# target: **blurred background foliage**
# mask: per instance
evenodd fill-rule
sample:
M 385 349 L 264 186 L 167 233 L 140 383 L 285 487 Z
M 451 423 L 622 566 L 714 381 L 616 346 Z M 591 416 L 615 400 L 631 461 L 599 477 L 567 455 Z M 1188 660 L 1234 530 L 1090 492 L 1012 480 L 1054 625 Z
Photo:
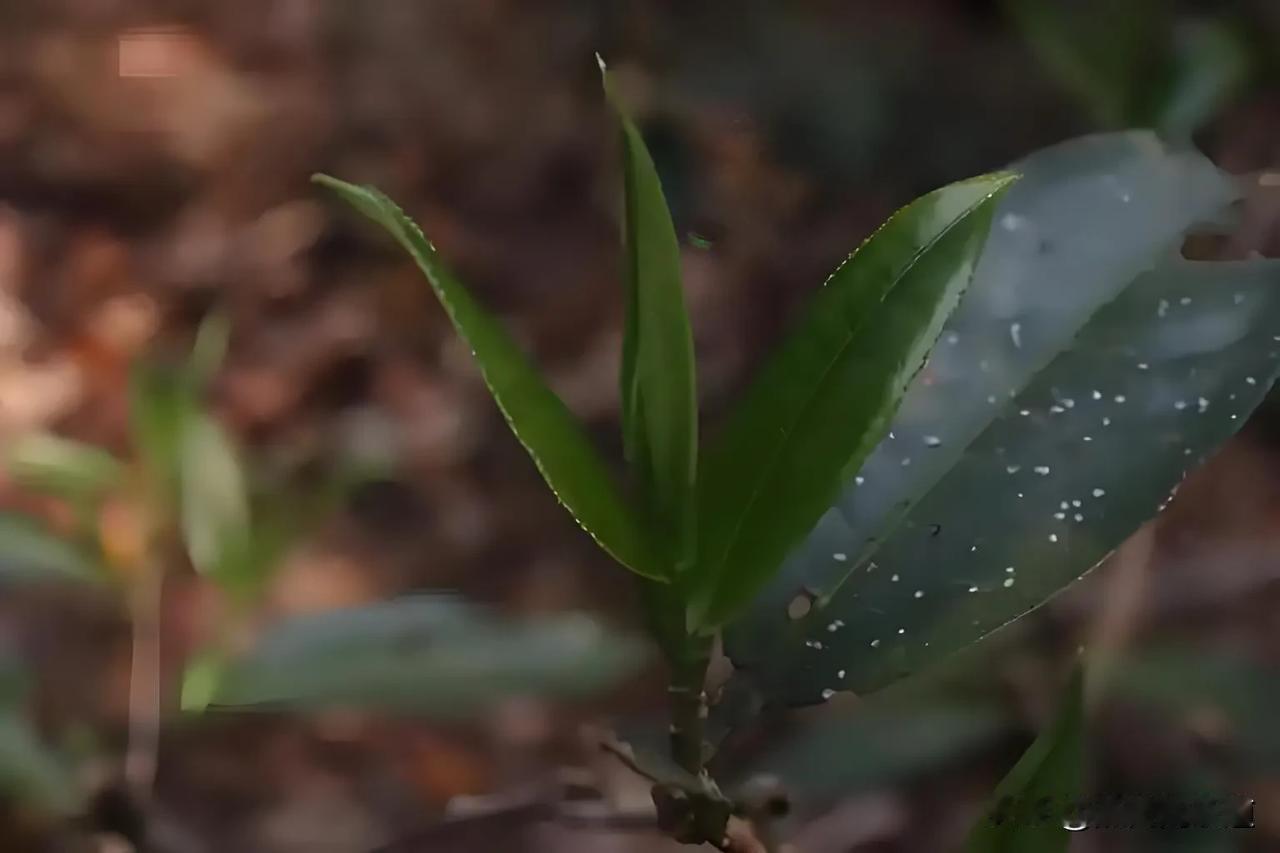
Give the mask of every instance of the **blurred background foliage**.
M 639 626 L 631 579 L 601 558 L 546 493 L 417 274 L 390 245 L 330 205 L 306 181 L 315 170 L 376 184 L 404 203 L 478 295 L 504 317 L 605 446 L 618 432 L 617 371 L 622 299 L 617 233 L 617 152 L 592 53 L 604 54 L 655 156 L 681 234 L 708 429 L 807 293 L 887 214 L 920 193 L 1082 132 L 1144 125 L 1195 143 L 1225 170 L 1249 174 L 1280 164 L 1280 6 L 1269 0 L 1098 2 L 901 0 L 897 2 L 583 2 L 579 0 L 222 0 L 0 0 L 0 446 L 42 429 L 134 461 L 147 453 L 130 424 L 130 374 L 138 362 L 178 364 L 211 310 L 228 321 L 227 352 L 200 401 L 242 453 L 251 493 L 283 516 L 339 481 L 342 493 L 276 556 L 245 630 L 255 634 L 341 607 L 362 607 L 424 589 L 448 590 L 572 642 L 599 637 L 565 611 L 589 611 L 620 635 Z M 1092 776 L 1101 788 L 1206 792 L 1258 802 L 1254 833 L 1081 833 L 1084 850 L 1268 850 L 1280 841 L 1280 771 L 1272 728 L 1280 641 L 1280 425 L 1274 404 L 1183 488 L 1167 512 L 1102 569 L 1004 636 L 937 673 L 861 702 L 850 697 L 750 728 L 737 754 L 761 757 L 729 772 L 751 793 L 767 768 L 795 795 L 783 828 L 800 850 L 941 850 L 959 846 L 998 779 L 1051 716 L 1077 645 L 1115 650 L 1108 699 L 1094 726 Z M 173 685 L 149 830 L 155 850 L 668 850 L 646 827 L 647 784 L 597 750 L 589 732 L 614 713 L 643 718 L 662 709 L 661 675 L 650 669 L 603 698 L 548 701 L 523 682 L 473 705 L 462 721 L 343 709 L 309 713 L 177 715 L 183 661 L 220 637 L 227 601 L 173 550 L 159 629 L 165 682 Z M 86 518 L 78 500 L 0 474 L 0 784 L 6 791 L 0 850 L 105 850 L 138 832 L 116 781 L 128 707 L 130 620 L 109 586 L 27 583 L 24 575 L 103 576 L 76 546 L 87 525 L 108 557 L 136 546 L 136 505 L 102 499 Z M 1280 198 L 1263 187 L 1248 196 L 1229 257 L 1280 249 Z M 115 476 L 107 457 L 93 456 L 81 484 Z M 128 587 L 119 562 L 104 577 Z

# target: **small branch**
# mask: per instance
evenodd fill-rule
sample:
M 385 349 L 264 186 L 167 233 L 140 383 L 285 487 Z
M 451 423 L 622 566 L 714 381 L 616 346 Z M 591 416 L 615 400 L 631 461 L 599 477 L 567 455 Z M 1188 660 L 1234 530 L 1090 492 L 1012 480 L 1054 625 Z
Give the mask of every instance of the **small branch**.
M 124 767 L 125 782 L 141 804 L 150 800 L 157 769 L 160 730 L 161 672 L 160 626 L 163 579 L 163 570 L 159 565 L 147 565 L 131 593 L 130 607 L 132 642 L 128 718 L 128 737 Z
M 640 765 L 631 746 L 612 737 L 607 737 L 601 741 L 601 749 L 613 755 L 625 766 L 634 773 L 653 784 L 662 784 L 662 780 L 651 772 Z
M 736 817 L 731 817 L 727 825 L 725 839 L 721 845 L 714 845 L 726 853 L 768 853 L 768 849 L 765 843 L 758 837 L 749 821 Z

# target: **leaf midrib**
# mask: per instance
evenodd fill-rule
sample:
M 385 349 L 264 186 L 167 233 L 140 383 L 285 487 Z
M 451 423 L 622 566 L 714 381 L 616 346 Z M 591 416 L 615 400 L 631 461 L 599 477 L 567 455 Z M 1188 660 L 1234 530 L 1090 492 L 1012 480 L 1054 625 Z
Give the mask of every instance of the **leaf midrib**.
M 873 312 L 867 310 L 855 325 L 847 327 L 845 339 L 822 371 L 818 382 L 813 385 L 814 392 L 809 395 L 793 420 L 783 430 L 784 440 L 778 443 L 763 467 L 765 475 L 759 478 L 733 527 L 722 557 L 714 564 L 714 589 L 720 587 L 721 573 L 735 547 L 740 531 L 763 493 L 765 484 L 771 480 L 783 454 L 784 448 L 788 446 L 799 424 L 805 421 L 820 388 L 824 386 L 827 377 L 848 349 Z M 966 209 L 913 254 L 875 305 L 882 305 L 916 266 L 919 260 L 976 210 L 992 198 L 990 192 Z M 853 263 L 866 246 L 882 231 L 893 223 L 892 217 L 866 240 L 864 244 L 833 271 L 829 279 L 833 279 L 847 265 Z

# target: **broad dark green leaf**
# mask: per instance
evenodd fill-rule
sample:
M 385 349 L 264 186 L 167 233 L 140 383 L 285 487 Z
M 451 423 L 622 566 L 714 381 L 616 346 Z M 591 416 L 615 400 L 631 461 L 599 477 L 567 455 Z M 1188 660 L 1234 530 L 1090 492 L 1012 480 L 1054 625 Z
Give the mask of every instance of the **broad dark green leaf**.
M 621 375 L 624 440 L 629 461 L 643 489 L 648 508 L 664 538 L 671 541 L 678 567 L 692 560 L 695 531 L 695 483 L 697 460 L 697 406 L 693 344 L 681 280 L 679 244 L 653 161 L 639 132 L 615 98 L 602 61 L 606 91 L 617 112 L 622 138 L 625 202 L 623 237 L 627 304 Z
M 993 233 L 965 302 L 949 323 L 922 379 L 911 388 L 888 434 L 838 503 L 826 514 L 745 619 L 730 628 L 725 645 L 741 674 L 775 703 L 815 703 L 827 688 L 867 694 L 986 636 L 1036 606 L 1093 567 L 1163 504 L 1186 472 L 1235 432 L 1261 398 L 1276 372 L 1280 315 L 1280 268 L 1271 262 L 1206 263 L 1171 258 L 1189 226 L 1218 216 L 1237 194 L 1234 183 L 1196 153 L 1168 150 L 1147 133 L 1088 137 L 1038 153 L 1016 167 L 1026 176 L 1002 201 Z M 788 608 L 798 596 L 813 602 L 803 618 L 789 619 Z
M 17 437 L 5 451 L 5 459 L 9 473 L 17 483 L 24 487 L 72 499 L 91 499 L 102 495 L 119 486 L 124 479 L 124 467 L 109 453 L 96 447 L 48 433 L 32 433 Z
M 229 437 L 217 422 L 203 413 L 191 412 L 183 424 L 180 454 L 180 511 L 184 541 L 193 565 L 200 573 L 215 574 L 245 554 L 251 534 L 249 505 L 244 475 L 239 459 Z
M 997 787 L 990 808 L 971 833 L 965 850 L 969 853 L 1065 853 L 1071 836 L 1068 827 L 1083 828 L 1073 809 L 1080 796 L 1085 764 L 1086 726 L 1081 673 L 1078 669 L 1051 725 L 1041 733 Z
M 786 554 L 832 504 L 852 473 L 883 435 L 912 377 L 920 369 L 942 326 L 968 284 L 988 230 L 995 200 L 1016 178 L 1002 173 L 958 183 L 928 194 L 895 214 L 831 275 L 792 334 L 763 369 L 704 458 L 699 477 L 699 622 L 705 627 L 719 626 L 746 604 L 775 571 Z
M 449 596 L 419 596 L 296 618 L 275 628 L 245 657 L 228 663 L 212 692 L 214 705 L 305 708 L 329 706 L 375 707 L 445 718 L 461 718 L 515 696 L 580 696 L 606 688 L 630 676 L 645 657 L 644 646 L 633 639 L 611 633 L 587 617 L 572 614 L 525 622 L 505 621 Z
M 0 584 L 16 582 L 59 582 L 68 581 L 95 582 L 103 580 L 94 560 L 73 543 L 60 538 L 30 519 L 15 514 L 0 514 Z
M 1165 94 L 1159 99 L 1157 127 L 1174 138 L 1187 138 L 1221 112 L 1248 82 L 1252 58 L 1242 36 L 1221 20 L 1206 20 L 1186 23 L 1175 33 L 1173 47 L 1173 66 Z
M 469 344 L 489 388 L 514 433 L 524 445 L 549 486 L 582 527 L 614 558 L 635 572 L 656 579 L 665 578 L 666 568 L 655 558 L 645 528 L 625 502 L 609 472 L 579 424 L 496 320 L 485 311 L 446 267 L 433 246 L 416 226 L 391 200 L 374 188 L 357 186 L 323 175 L 314 178 L 389 232 L 409 252 L 430 283 L 458 332 Z

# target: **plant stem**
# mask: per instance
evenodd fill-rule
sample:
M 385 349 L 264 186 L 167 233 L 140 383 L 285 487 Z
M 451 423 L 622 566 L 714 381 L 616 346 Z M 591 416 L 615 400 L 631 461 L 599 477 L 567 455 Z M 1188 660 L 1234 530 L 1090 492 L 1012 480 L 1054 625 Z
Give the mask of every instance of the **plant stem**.
M 707 704 L 704 685 L 714 639 L 689 633 L 686 623 L 686 610 L 684 592 L 676 585 L 645 582 L 642 588 L 645 607 L 651 630 L 662 649 L 670 669 L 668 691 L 671 717 L 670 736 L 672 758 L 684 769 L 697 777 L 703 770 L 703 745 Z
M 668 690 L 670 698 L 671 716 L 670 740 L 673 759 L 685 770 L 699 776 L 704 770 L 704 735 L 708 706 L 704 686 L 713 640 L 709 637 L 690 636 L 686 634 L 680 654 L 671 660 L 672 673 Z
M 163 577 L 162 567 L 152 564 L 146 566 L 132 593 L 130 605 L 132 626 L 132 641 L 128 720 L 128 737 L 124 769 L 125 781 L 131 791 L 143 803 L 150 798 L 156 774 L 159 743 L 161 694 L 160 623 Z

